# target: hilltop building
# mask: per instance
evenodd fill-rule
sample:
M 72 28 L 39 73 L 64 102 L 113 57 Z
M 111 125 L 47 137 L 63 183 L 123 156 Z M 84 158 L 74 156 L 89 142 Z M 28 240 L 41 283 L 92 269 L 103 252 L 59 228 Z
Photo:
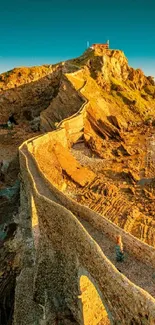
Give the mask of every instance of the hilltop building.
M 105 49 L 109 49 L 109 39 L 105 44 L 101 43 L 97 43 L 92 45 L 90 48 L 94 50 L 97 49 L 101 49 L 99 50 Z

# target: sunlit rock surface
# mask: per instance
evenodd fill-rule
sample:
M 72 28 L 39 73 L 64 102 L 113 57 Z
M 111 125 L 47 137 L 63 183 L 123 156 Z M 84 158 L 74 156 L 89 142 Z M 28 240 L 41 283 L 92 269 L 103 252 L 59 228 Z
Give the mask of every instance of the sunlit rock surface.
M 13 131 L 1 130 L 0 135 L 4 147 L 9 140 L 18 146 L 24 139 L 28 139 L 34 131 L 51 132 L 28 142 L 20 148 L 21 162 L 20 178 L 22 182 L 21 207 L 19 215 L 19 227 L 16 238 L 16 246 L 21 247 L 20 256 L 22 268 L 16 289 L 14 324 L 32 324 L 37 321 L 41 324 L 54 324 L 63 320 L 64 324 L 94 324 L 109 324 L 109 321 L 135 324 L 139 321 L 143 324 L 153 324 L 155 320 L 153 312 L 154 302 L 153 280 L 155 235 L 154 188 L 154 175 L 155 87 L 153 77 L 146 77 L 140 69 L 135 70 L 129 66 L 124 53 L 118 50 L 100 50 L 97 46 L 95 51 L 88 49 L 81 57 L 52 66 L 46 66 L 35 68 L 20 68 L 1 75 L 0 84 L 1 89 L 0 96 L 1 117 L 0 124 L 5 124 L 10 114 L 14 113 L 18 124 Z M 79 277 L 75 284 L 71 279 L 76 276 L 82 264 L 94 280 L 99 296 L 91 309 L 92 297 L 95 293 L 89 282 L 79 290 Z M 114 249 L 117 233 L 122 234 L 128 256 L 124 265 L 119 266 L 115 264 Z M 120 287 L 124 293 L 122 298 L 118 289 Z M 117 307 L 115 307 L 116 299 L 114 289 L 117 293 Z M 127 300 L 130 294 L 132 302 Z M 86 295 L 89 301 L 85 305 Z M 125 305 L 126 314 L 122 314 Z M 107 313 L 104 308 L 104 299 Z M 140 239 L 139 241 L 130 234 Z M 84 295 L 85 290 L 89 293 Z M 113 286 L 117 282 L 118 286 Z

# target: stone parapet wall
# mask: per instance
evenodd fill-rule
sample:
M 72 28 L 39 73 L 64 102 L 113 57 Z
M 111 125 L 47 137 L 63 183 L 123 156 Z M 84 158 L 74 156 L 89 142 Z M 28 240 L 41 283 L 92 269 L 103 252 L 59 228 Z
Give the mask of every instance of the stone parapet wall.
M 69 147 L 79 139 L 83 133 L 85 114 L 86 116 L 86 110 L 89 104 L 87 102 L 86 105 L 82 105 L 82 110 L 78 111 L 73 117 L 67 118 L 61 123 L 59 125 L 55 131 L 49 132 L 42 136 L 40 136 L 36 138 L 28 140 L 29 148 L 30 151 L 34 153 L 36 152 L 39 146 L 43 146 L 47 144 L 49 144 L 50 141 L 54 142 L 54 141 L 62 143 L 64 147 Z

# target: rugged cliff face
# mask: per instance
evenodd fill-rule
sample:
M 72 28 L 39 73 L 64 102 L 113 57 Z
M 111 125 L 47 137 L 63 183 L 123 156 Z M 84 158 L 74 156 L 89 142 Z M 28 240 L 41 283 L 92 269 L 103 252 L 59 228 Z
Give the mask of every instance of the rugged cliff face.
M 88 73 L 93 80 L 95 80 L 95 85 L 99 85 L 100 95 L 107 102 L 116 109 L 115 114 L 121 113 L 121 114 L 127 122 L 131 120 L 132 122 L 144 120 L 148 118 L 153 114 L 154 114 L 155 104 L 154 100 L 155 96 L 155 86 L 154 81 L 152 77 L 146 77 L 143 72 L 139 69 L 135 70 L 135 69 L 129 67 L 127 59 L 122 51 L 114 50 L 103 50 L 102 53 L 93 53 L 95 51 L 87 50 L 84 55 L 77 59 L 72 62 L 80 67 L 87 67 Z M 98 95 L 96 92 L 96 98 Z
M 46 66 L 27 68 L 17 68 L 0 75 L 0 122 L 6 122 L 8 117 L 13 112 L 18 122 L 22 120 L 26 120 L 30 121 L 39 116 L 40 112 L 46 108 L 49 104 L 52 98 L 56 96 L 59 85 L 61 74 L 61 63 L 60 65 L 50 66 Z
M 79 109 L 82 100 L 77 91 L 83 86 L 83 82 L 87 83 L 88 91 L 87 89 L 84 95 L 89 98 L 91 96 L 96 99 L 96 102 L 103 101 L 110 104 L 110 110 L 115 112 L 115 115 L 121 115 L 121 119 L 123 118 L 124 122 L 145 120 L 153 116 L 155 107 L 154 99 L 155 97 L 155 89 L 153 77 L 146 77 L 140 69 L 136 70 L 128 66 L 128 62 L 123 52 L 118 50 L 97 50 L 88 49 L 81 57 L 58 64 L 54 65 L 47 65 L 39 67 L 25 68 L 17 68 L 0 75 L 0 123 L 5 122 L 9 114 L 14 113 L 18 121 L 23 120 L 32 120 L 39 115 L 42 111 L 46 110 L 42 115 L 42 120 L 41 125 L 44 130 L 55 128 L 55 124 L 65 117 L 74 113 Z M 73 80 L 66 78 L 66 74 L 70 74 L 75 71 L 79 72 L 81 69 L 81 73 Z
M 51 129 L 55 129 L 58 123 L 65 118 L 75 113 L 79 110 L 81 106 L 84 101 L 78 93 L 73 86 L 65 76 L 61 77 L 61 81 L 59 89 L 57 96 L 53 99 L 47 109 L 41 113 L 41 129 L 44 131 L 50 131 Z
M 78 99 L 74 89 L 79 92 L 85 84 L 84 91 L 81 91 L 88 100 L 92 103 L 93 108 L 93 112 L 102 112 L 102 116 L 103 114 L 106 121 L 108 116 L 111 120 L 111 116 L 115 116 L 116 123 L 126 128 L 129 123 L 139 123 L 154 117 L 155 105 L 155 87 L 153 77 L 146 77 L 143 72 L 139 69 L 136 70 L 130 67 L 129 67 L 127 59 L 122 51 L 114 50 L 103 50 L 99 52 L 89 49 L 80 57 L 76 59 L 68 61 L 64 64 L 63 71 L 70 82 L 66 87 L 66 80 L 62 80 L 57 97 L 52 100 L 47 110 L 41 114 L 41 124 L 44 129 L 55 128 L 51 121 L 55 122 L 59 121 L 62 116 L 67 117 L 71 112 L 74 113 L 78 108 L 80 103 Z M 72 101 L 74 96 L 76 104 Z M 77 74 L 73 76 L 72 72 Z M 47 126 L 50 122 L 52 125 Z M 69 100 L 68 102 L 67 96 L 69 96 Z M 59 115 L 57 112 L 58 109 Z

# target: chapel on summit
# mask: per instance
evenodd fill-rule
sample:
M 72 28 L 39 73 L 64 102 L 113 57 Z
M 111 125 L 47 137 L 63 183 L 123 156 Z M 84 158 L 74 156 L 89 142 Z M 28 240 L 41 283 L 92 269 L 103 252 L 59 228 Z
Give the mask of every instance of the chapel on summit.
M 109 49 L 109 41 L 108 39 L 106 43 L 98 43 L 92 44 L 91 49 L 95 50 L 98 49 L 100 50 L 105 49 Z

